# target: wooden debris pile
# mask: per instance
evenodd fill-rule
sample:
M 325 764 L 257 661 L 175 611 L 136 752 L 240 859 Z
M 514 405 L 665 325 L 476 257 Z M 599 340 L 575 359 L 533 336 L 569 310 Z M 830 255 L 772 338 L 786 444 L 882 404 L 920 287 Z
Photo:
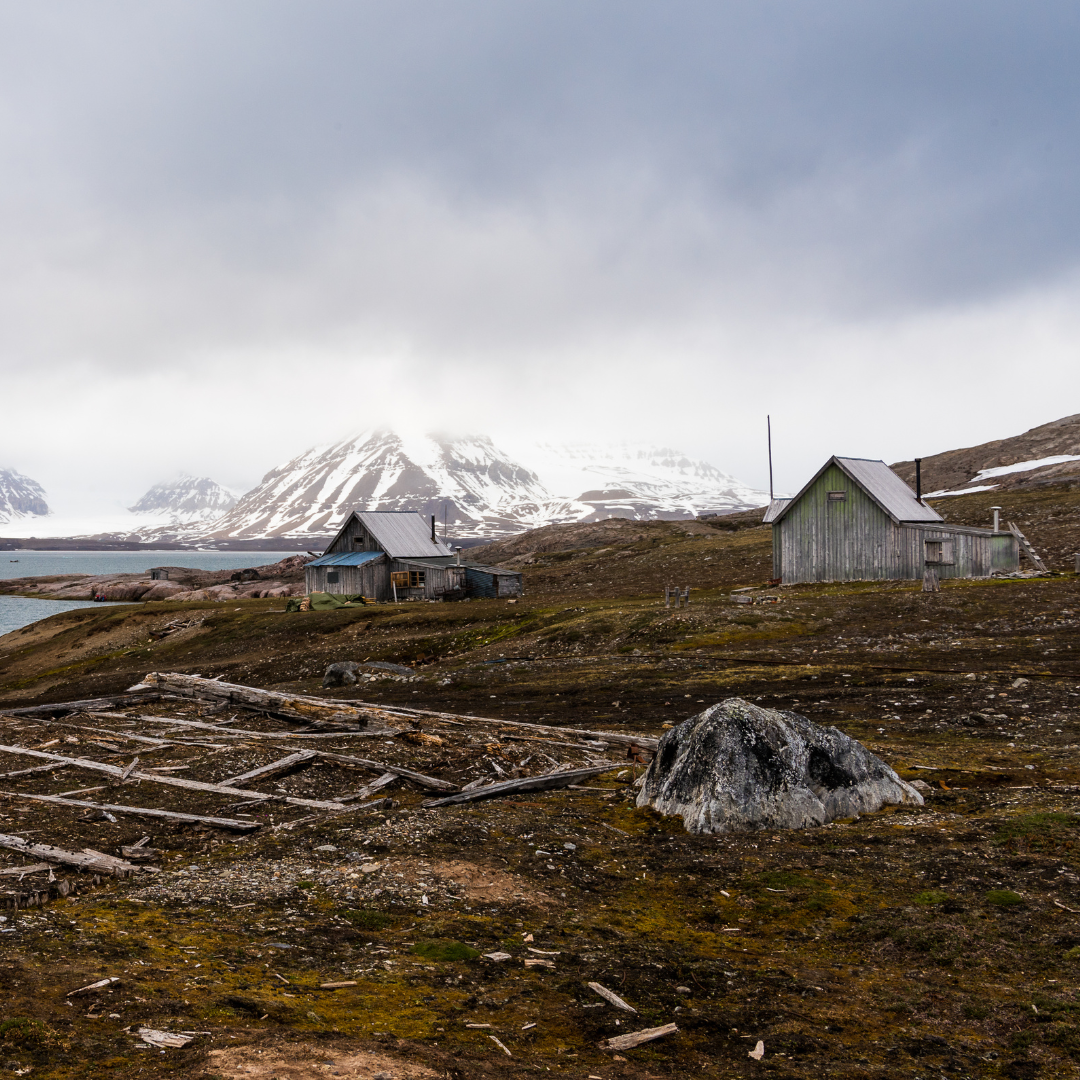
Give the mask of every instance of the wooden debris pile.
M 154 875 L 158 851 L 189 846 L 183 838 L 193 830 L 233 839 L 265 831 L 289 834 L 308 825 L 340 821 L 345 830 L 369 814 L 387 814 L 399 805 L 386 794 L 393 787 L 427 796 L 412 802 L 428 810 L 519 794 L 571 788 L 651 756 L 657 741 L 644 736 L 565 728 L 277 693 L 193 676 L 153 673 L 126 695 L 0 711 L 0 899 L 0 908 L 24 908 L 77 889 L 81 882 Z M 145 835 L 148 823 L 158 835 Z

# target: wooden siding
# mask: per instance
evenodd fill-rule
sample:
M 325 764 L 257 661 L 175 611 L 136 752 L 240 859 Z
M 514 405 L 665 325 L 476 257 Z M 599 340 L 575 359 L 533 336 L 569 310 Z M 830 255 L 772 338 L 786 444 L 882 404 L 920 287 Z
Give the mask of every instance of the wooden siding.
M 422 571 L 426 574 L 423 588 L 397 589 L 398 599 L 436 599 L 447 593 L 465 589 L 465 567 L 457 565 L 438 566 L 419 561 L 405 560 L 394 560 L 391 565 L 391 571 Z
M 349 520 L 340 536 L 338 536 L 324 554 L 337 554 L 345 552 L 362 551 L 384 551 L 385 549 L 354 515 L 350 515 Z
M 361 595 L 381 601 L 390 600 L 389 575 L 389 560 L 384 557 L 357 566 L 339 565 L 305 567 L 305 588 L 308 593 L 322 592 L 340 595 Z M 327 579 L 330 574 L 336 575 L 337 581 Z
M 994 534 L 987 530 L 927 523 L 896 523 L 867 493 L 835 465 L 830 465 L 789 509 L 781 521 L 773 525 L 773 575 L 784 583 L 859 580 L 922 579 L 927 559 L 927 542 L 940 542 L 945 561 L 934 563 L 941 578 L 987 577 L 995 570 L 1010 570 L 1018 567 L 1018 547 L 1010 534 Z M 829 498 L 829 493 L 845 492 L 843 500 Z
M 513 572 L 500 573 L 466 566 L 466 593 L 471 598 L 515 598 L 523 595 L 523 579 L 521 574 Z

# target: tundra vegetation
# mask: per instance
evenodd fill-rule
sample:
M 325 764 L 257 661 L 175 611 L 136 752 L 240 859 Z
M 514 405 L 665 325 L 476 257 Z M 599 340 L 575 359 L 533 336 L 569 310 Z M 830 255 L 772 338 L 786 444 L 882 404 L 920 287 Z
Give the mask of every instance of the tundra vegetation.
M 572 1077 L 898 1076 L 1059 1077 L 1080 1069 L 1080 758 L 1080 584 L 1063 554 L 1077 550 L 1079 494 L 1051 488 L 1012 495 L 1008 511 L 1058 572 L 1046 577 L 946 582 L 939 594 L 923 594 L 917 582 L 822 584 L 750 591 L 777 603 L 738 603 L 735 589 L 767 582 L 771 538 L 751 514 L 704 523 L 604 522 L 514 537 L 482 556 L 525 569 L 523 600 L 390 605 L 285 614 L 283 599 L 147 604 L 67 612 L 0 639 L 0 708 L 119 694 L 149 671 L 195 673 L 254 686 L 456 715 L 457 722 L 426 720 L 385 738 L 326 737 L 317 748 L 394 762 L 459 784 L 608 756 L 617 767 L 572 789 L 425 810 L 431 792 L 388 781 L 351 817 L 306 810 L 284 799 L 327 801 L 376 778 L 331 760 L 250 785 L 276 799 L 262 802 L 86 773 L 73 766 L 2 781 L 0 831 L 30 841 L 118 854 L 148 835 L 158 871 L 117 878 L 70 875 L 74 888 L 0 922 L 0 1069 L 46 1077 L 511 1077 L 548 1073 Z M 690 836 L 675 819 L 636 808 L 633 782 L 645 766 L 627 748 L 484 723 L 478 718 L 651 735 L 732 696 L 799 713 L 858 739 L 909 782 L 920 781 L 927 801 L 817 828 Z M 216 784 L 285 754 L 256 735 L 290 726 L 267 717 L 187 699 L 113 711 L 121 716 L 0 717 L 3 745 L 98 760 Z M 99 787 L 76 799 L 229 815 L 258 825 L 244 832 L 111 816 L 20 796 Z M 341 660 L 409 666 L 414 675 L 362 666 L 358 684 L 322 690 L 325 667 Z M 991 492 L 943 502 L 952 520 L 985 524 Z M 601 1050 L 604 1040 L 674 1022 L 679 1030 L 630 1050 Z M 139 1050 L 138 1028 L 196 1035 L 184 1045 Z M 144 713 L 241 730 L 230 738 L 144 721 Z M 663 585 L 691 586 L 690 607 L 664 608 Z M 0 751 L 1 772 L 37 767 L 28 757 Z M 590 988 L 595 981 L 637 1010 L 629 1013 Z M 121 981 L 71 997 L 68 992 L 114 976 Z M 28 863 L 26 855 L 6 852 L 0 871 Z M 124 741 L 134 733 L 166 745 Z

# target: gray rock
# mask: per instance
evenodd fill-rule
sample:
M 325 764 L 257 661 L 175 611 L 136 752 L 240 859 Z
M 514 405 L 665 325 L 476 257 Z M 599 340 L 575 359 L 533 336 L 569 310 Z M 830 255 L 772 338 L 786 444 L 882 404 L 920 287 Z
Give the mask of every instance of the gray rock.
M 357 672 L 360 666 L 356 663 L 351 661 L 332 663 L 326 670 L 322 682 L 322 688 L 328 688 L 355 684 L 358 680 Z
M 832 820 L 875 812 L 887 804 L 923 804 L 922 795 L 865 747 L 833 727 L 822 728 L 797 713 L 760 708 L 739 698 L 731 697 L 664 733 L 636 800 L 639 807 L 650 806 L 665 815 L 681 815 L 687 830 L 693 833 L 719 833 L 772 828 L 801 828 L 825 824 Z

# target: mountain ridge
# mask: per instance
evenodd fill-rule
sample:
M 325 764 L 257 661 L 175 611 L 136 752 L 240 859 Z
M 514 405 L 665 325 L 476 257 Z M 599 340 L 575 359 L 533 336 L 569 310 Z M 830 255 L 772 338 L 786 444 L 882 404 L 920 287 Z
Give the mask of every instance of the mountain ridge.
M 41 517 L 49 515 L 51 511 L 45 499 L 46 492 L 39 483 L 10 468 L 0 468 L 0 524 L 7 524 L 26 517 Z
M 1050 483 L 1080 480 L 1080 414 L 1073 414 L 1030 429 L 1018 435 L 990 441 L 976 446 L 947 451 L 923 458 L 921 464 L 922 486 L 925 496 L 997 488 L 1009 488 L 1035 483 Z M 901 461 L 889 467 L 914 489 L 916 472 L 914 461 Z M 1031 467 L 1011 471 L 1017 464 Z M 997 475 L 979 475 L 1000 470 Z

